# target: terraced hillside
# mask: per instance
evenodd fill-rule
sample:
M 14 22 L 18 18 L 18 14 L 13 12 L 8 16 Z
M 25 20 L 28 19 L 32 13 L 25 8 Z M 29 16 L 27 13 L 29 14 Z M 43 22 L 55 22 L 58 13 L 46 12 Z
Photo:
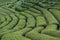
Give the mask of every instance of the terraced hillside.
M 58 0 L 51 0 L 53 1 L 50 0 L 46 1 L 48 0 L 43 1 L 45 0 L 40 0 L 36 1 L 36 0 L 35 1 L 29 0 L 31 1 L 23 0 L 24 1 L 20 0 L 3 0 L 5 1 L 1 0 L 0 1 L 0 40 L 60 40 L 60 1 Z

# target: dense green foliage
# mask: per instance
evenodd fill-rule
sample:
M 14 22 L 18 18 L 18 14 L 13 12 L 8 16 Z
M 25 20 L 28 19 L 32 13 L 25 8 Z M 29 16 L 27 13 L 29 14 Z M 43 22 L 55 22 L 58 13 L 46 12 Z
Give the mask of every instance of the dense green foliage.
M 0 40 L 60 40 L 60 1 L 58 0 L 0 0 Z

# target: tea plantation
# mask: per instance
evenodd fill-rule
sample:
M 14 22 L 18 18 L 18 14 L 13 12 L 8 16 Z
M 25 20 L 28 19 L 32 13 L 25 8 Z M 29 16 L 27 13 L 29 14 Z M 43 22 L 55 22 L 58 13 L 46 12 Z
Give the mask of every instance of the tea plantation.
M 0 0 L 0 40 L 60 40 L 60 0 Z

